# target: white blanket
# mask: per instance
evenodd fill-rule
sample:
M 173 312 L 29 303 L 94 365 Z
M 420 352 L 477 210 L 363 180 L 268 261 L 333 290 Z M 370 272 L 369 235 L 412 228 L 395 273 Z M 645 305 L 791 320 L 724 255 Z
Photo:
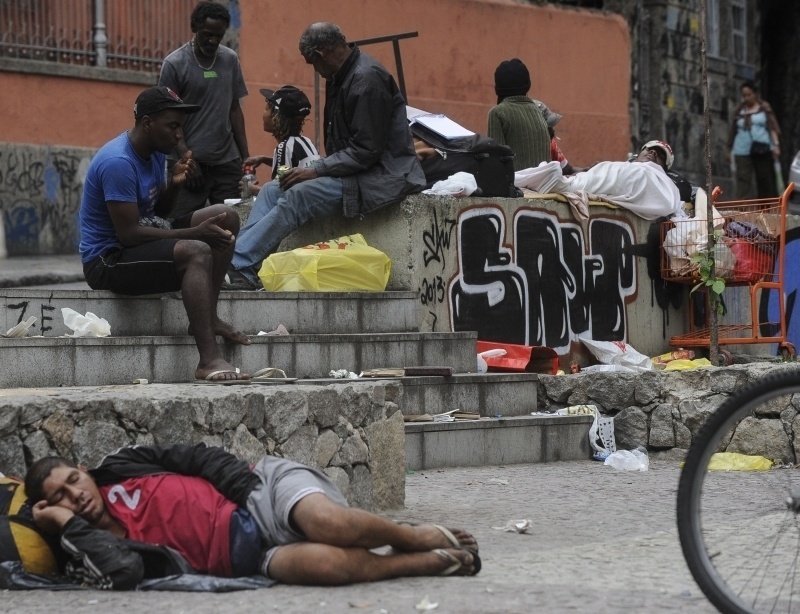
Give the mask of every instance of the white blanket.
M 678 189 L 661 167 L 652 162 L 601 162 L 586 171 L 564 177 L 559 161 L 542 162 L 538 167 L 527 168 L 515 173 L 515 186 L 523 188 L 527 188 L 539 193 L 586 194 L 590 200 L 605 200 L 626 208 L 643 218 L 650 220 L 665 216 L 683 216 L 682 203 Z

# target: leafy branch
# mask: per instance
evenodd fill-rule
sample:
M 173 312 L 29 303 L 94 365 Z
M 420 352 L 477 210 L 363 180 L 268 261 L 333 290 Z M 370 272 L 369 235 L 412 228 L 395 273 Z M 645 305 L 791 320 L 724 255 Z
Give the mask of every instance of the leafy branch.
M 696 274 L 702 280 L 692 288 L 691 293 L 705 287 L 709 293 L 709 304 L 714 307 L 718 315 L 723 315 L 723 307 L 720 298 L 725 288 L 726 284 L 725 279 L 717 275 L 714 257 L 715 246 L 722 240 L 723 232 L 720 230 L 715 230 L 713 234 L 713 241 L 709 242 L 709 246 L 704 249 L 700 250 L 690 258 L 691 262 L 697 266 Z

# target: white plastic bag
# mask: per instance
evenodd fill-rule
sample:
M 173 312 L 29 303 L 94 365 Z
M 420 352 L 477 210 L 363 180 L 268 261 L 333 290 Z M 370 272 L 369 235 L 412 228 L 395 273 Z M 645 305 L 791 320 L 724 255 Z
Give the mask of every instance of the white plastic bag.
M 631 371 L 635 371 L 648 370 L 652 369 L 652 361 L 646 356 L 637 351 L 631 346 L 621 341 L 613 342 L 593 340 L 587 336 L 580 335 L 579 339 L 601 363 L 609 365 L 617 365 Z
M 507 351 L 501 348 L 487 350 L 478 354 L 477 355 L 477 373 L 481 374 L 485 374 L 488 370 L 488 366 L 486 362 L 485 358 L 490 357 L 498 357 L 506 355 Z
M 646 452 L 643 452 L 638 448 L 634 450 L 618 450 L 609 455 L 604 461 L 604 465 L 610 466 L 616 470 L 635 471 L 643 472 L 649 470 L 649 458 Z
M 110 335 L 110 324 L 105 320 L 90 312 L 83 315 L 69 308 L 62 308 L 62 315 L 66 326 L 75 332 L 68 337 L 106 337 Z
M 477 182 L 472 174 L 464 172 L 457 172 L 446 179 L 437 182 L 429 189 L 423 191 L 424 194 L 447 196 L 468 196 L 477 190 Z

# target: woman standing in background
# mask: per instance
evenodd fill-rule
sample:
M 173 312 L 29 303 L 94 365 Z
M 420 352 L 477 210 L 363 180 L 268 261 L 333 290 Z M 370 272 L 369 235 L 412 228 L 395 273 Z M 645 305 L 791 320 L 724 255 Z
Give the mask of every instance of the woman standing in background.
M 742 101 L 734 111 L 726 150 L 734 155 L 736 171 L 736 196 L 740 199 L 752 197 L 750 190 L 753 175 L 755 175 L 757 190 L 756 198 L 765 198 L 777 195 L 776 179 L 774 161 L 780 154 L 779 144 L 780 129 L 770 104 L 760 98 L 758 89 L 752 81 L 745 81 L 741 87 Z

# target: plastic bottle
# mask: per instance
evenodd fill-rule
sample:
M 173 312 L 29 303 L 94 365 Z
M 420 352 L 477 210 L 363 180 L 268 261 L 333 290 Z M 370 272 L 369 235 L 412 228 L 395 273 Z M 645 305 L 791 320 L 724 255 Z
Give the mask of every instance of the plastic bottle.
M 242 178 L 241 183 L 241 196 L 243 200 L 251 198 L 249 184 L 255 182 L 255 176 L 253 173 L 253 166 L 245 166 L 245 173 Z

